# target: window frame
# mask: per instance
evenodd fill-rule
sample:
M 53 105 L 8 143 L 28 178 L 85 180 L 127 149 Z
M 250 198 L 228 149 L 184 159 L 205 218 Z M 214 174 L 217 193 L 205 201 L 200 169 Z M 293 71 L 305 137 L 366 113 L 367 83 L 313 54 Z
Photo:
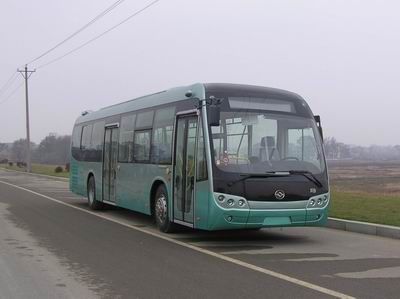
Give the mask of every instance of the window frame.
M 174 148 L 174 142 L 175 124 L 177 111 L 177 107 L 174 103 L 173 105 L 164 105 L 160 107 L 158 107 L 154 110 L 153 119 L 152 133 L 151 138 L 151 151 L 150 162 L 151 164 L 160 165 L 171 165 L 173 160 Z M 157 162 L 155 158 L 154 151 L 154 141 L 155 131 L 158 129 L 165 129 L 170 126 L 172 127 L 171 133 L 170 148 L 170 157 L 168 161 L 165 160 L 161 162 Z M 172 119 L 168 121 L 163 120 L 162 125 L 161 126 L 159 121 L 157 124 L 156 120 L 159 112 L 163 110 L 167 110 L 172 108 L 173 112 Z
M 81 151 L 86 151 L 91 149 L 92 141 L 93 125 L 93 123 L 92 122 L 82 126 L 81 138 L 80 147 L 79 147 Z M 90 142 L 88 147 L 83 148 L 83 141 L 84 133 L 84 129 L 88 127 L 91 127 L 90 134 Z
M 134 146 L 136 126 L 137 112 L 133 112 L 135 113 L 123 114 L 120 117 L 120 121 L 118 141 L 118 160 L 117 158 L 118 163 L 133 163 L 135 162 L 134 157 Z M 132 134 L 132 145 L 133 147 L 131 161 L 129 158 L 131 157 L 128 157 L 128 160 L 127 161 L 123 161 L 120 159 L 121 139 L 123 132 L 128 133 L 126 132 L 131 132 Z M 123 131 L 122 120 L 122 119 L 126 117 L 132 117 L 133 119 L 133 127 L 131 131 Z
M 151 151 L 152 137 L 152 128 L 148 128 L 146 129 L 135 130 L 134 133 L 133 144 L 134 142 L 133 155 L 133 163 L 150 164 L 154 164 L 149 161 L 151 161 L 152 149 Z M 149 148 L 148 159 L 146 160 L 137 160 L 136 157 L 136 135 L 139 133 L 147 133 L 145 132 L 149 132 Z

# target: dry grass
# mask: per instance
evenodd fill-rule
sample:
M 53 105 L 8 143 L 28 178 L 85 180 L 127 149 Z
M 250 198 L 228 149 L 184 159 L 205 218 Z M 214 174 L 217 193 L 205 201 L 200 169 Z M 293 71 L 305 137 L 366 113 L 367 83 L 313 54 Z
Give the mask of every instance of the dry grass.
M 58 166 L 57 165 L 53 165 L 37 164 L 33 163 L 32 166 L 32 173 L 47 175 L 67 178 L 69 177 L 69 173 L 64 170 L 64 171 L 60 173 L 56 173 L 54 169 Z M 0 167 L 2 167 L 6 169 L 12 170 L 25 172 L 27 170 L 23 167 L 19 167 L 15 165 L 15 162 L 13 166 L 9 166 L 8 164 L 4 164 L 0 165 Z
M 329 167 L 330 181 L 331 185 L 335 190 L 345 192 L 356 192 L 387 196 L 400 196 L 400 161 L 390 162 L 363 162 L 343 161 L 341 162 L 330 162 Z
M 332 193 L 332 202 L 330 216 L 339 218 L 369 222 L 391 225 L 400 226 L 400 161 L 392 162 L 366 162 L 342 161 L 329 163 L 329 170 Z

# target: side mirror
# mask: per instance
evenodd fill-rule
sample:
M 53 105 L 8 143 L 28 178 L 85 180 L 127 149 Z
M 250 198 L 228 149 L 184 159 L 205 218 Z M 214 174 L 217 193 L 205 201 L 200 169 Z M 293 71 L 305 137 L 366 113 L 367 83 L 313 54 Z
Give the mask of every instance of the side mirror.
M 317 124 L 318 129 L 322 140 L 323 140 L 323 131 L 321 123 L 321 119 L 319 115 L 315 115 L 314 118 Z
M 220 124 L 220 107 L 215 105 L 210 105 L 208 108 L 208 122 L 210 126 L 219 126 Z

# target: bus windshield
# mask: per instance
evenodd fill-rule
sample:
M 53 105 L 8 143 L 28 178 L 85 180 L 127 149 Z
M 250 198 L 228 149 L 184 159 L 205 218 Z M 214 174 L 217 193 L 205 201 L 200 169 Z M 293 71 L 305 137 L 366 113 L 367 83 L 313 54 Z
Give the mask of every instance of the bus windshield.
M 310 118 L 300 117 L 295 115 L 268 111 L 232 110 L 230 111 L 221 111 L 220 118 L 220 125 L 211 127 L 211 133 L 214 163 L 221 171 L 245 174 L 258 174 L 276 172 L 284 172 L 305 171 L 315 174 L 319 174 L 325 170 L 325 165 L 320 136 L 314 120 Z

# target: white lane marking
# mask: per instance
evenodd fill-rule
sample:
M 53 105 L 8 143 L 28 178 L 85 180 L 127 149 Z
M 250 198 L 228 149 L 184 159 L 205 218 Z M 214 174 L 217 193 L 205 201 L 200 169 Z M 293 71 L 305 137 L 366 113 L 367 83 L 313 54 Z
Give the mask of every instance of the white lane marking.
M 365 271 L 358 272 L 354 272 L 338 273 L 334 275 L 336 276 L 347 278 L 360 279 L 383 278 L 400 278 L 400 266 L 395 266 L 397 267 L 388 267 L 384 268 L 372 269 Z
M 121 225 L 135 230 L 170 242 L 196 251 L 220 259 L 246 268 L 255 271 L 295 284 L 303 287 L 341 299 L 355 299 L 355 297 L 319 286 L 293 277 L 270 270 L 245 262 L 202 248 L 171 238 L 167 236 L 138 227 L 133 226 L 129 224 L 113 218 L 102 215 L 92 211 L 69 204 L 59 200 L 39 193 L 13 184 L 0 180 L 0 183 L 2 183 L 13 187 L 36 195 L 52 201 L 95 216 Z

